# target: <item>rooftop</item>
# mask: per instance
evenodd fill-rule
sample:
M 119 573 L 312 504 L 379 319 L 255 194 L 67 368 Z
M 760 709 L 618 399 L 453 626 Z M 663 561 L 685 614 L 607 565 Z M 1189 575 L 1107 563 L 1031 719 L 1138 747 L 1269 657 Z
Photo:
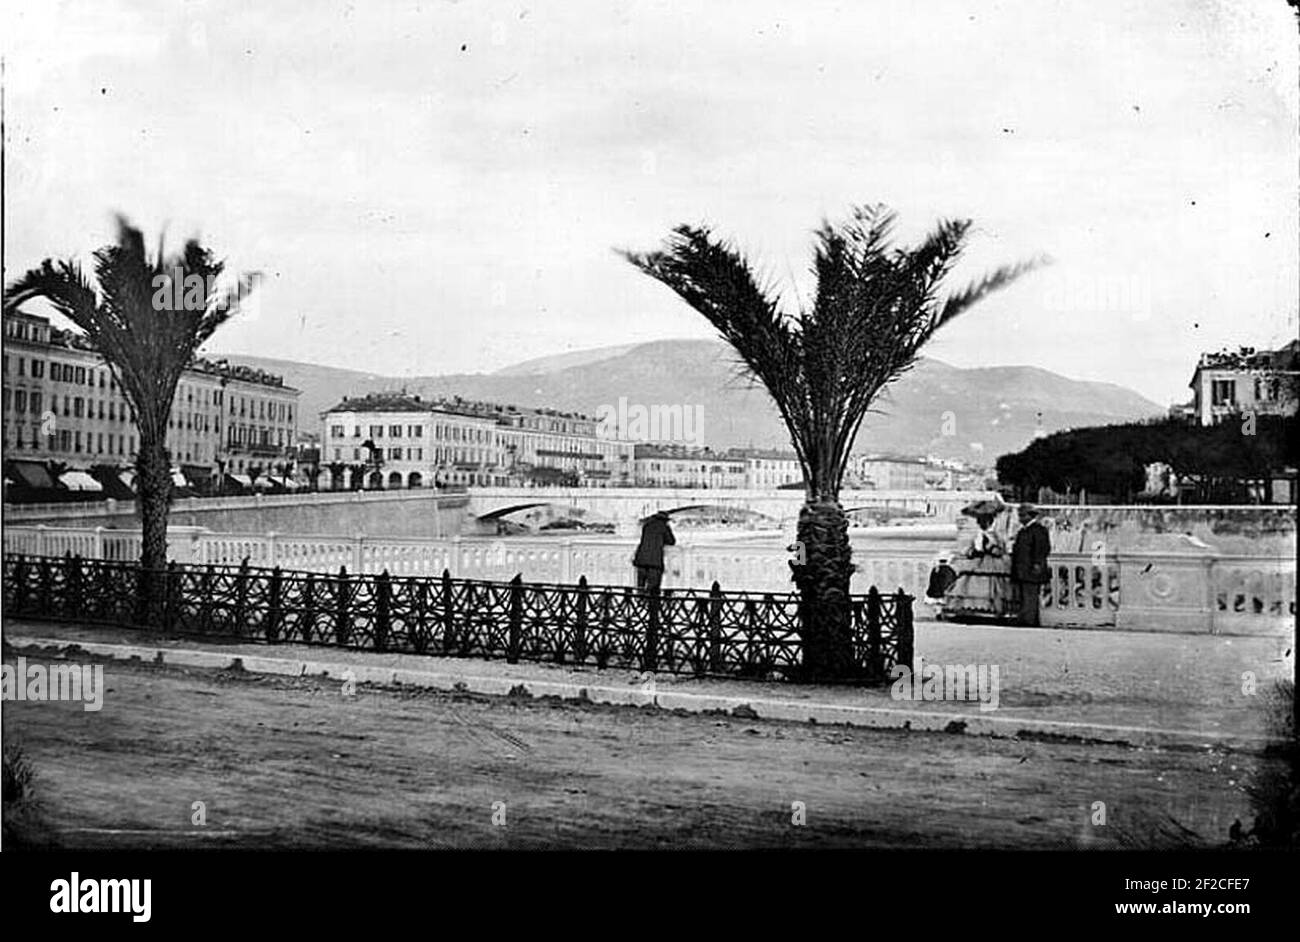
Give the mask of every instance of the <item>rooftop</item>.
M 457 396 L 425 400 L 419 394 L 411 394 L 403 391 L 373 392 L 357 397 L 345 396 L 339 404 L 328 410 L 326 414 L 336 412 L 439 412 L 493 420 L 501 424 L 510 424 L 510 419 L 524 416 L 544 416 L 585 421 L 595 421 L 584 415 L 552 409 L 519 407 L 515 405 L 465 399 Z
M 659 458 L 683 460 L 698 460 L 719 461 L 723 460 L 738 461 L 743 459 L 735 455 L 716 452 L 706 447 L 691 447 L 679 444 L 653 443 L 637 443 L 634 447 L 634 458 Z
M 1210 369 L 1293 371 L 1300 367 L 1300 340 L 1294 340 L 1280 348 L 1272 351 L 1243 346 L 1234 351 L 1225 349 L 1212 353 L 1203 353 L 1198 361 L 1197 370 Z
M 751 458 L 756 459 L 788 461 L 797 461 L 798 457 L 795 452 L 772 449 L 734 447 L 727 450 L 727 456 L 745 459 Z

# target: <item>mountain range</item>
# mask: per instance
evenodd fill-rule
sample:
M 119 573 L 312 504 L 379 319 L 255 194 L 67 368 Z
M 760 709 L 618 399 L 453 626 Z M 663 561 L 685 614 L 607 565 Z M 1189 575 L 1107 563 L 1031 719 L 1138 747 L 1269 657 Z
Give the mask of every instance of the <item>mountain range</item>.
M 315 418 L 347 396 L 401 390 L 427 398 L 453 397 L 595 414 L 602 404 L 617 409 L 622 396 L 630 406 L 677 405 L 703 408 L 701 442 L 715 449 L 742 446 L 789 449 L 787 434 L 765 391 L 740 375 L 735 354 L 719 340 L 667 340 L 581 351 L 529 360 L 489 373 L 396 377 L 258 356 L 227 354 L 224 359 L 282 375 L 288 385 L 301 390 L 300 413 L 304 430 L 319 431 Z M 1164 413 L 1160 406 L 1129 389 L 1113 384 L 1070 379 L 1044 369 L 1026 366 L 962 368 L 924 357 L 884 393 L 859 431 L 855 452 L 930 455 L 989 464 L 1000 454 L 1023 449 L 1037 433 L 1134 420 Z

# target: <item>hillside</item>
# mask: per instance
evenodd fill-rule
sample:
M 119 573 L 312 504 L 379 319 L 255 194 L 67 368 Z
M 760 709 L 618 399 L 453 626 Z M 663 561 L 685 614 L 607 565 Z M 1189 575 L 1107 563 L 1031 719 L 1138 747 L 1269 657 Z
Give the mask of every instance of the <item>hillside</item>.
M 345 396 L 399 388 L 426 397 L 457 396 L 594 414 L 602 403 L 616 407 L 621 396 L 630 404 L 703 406 L 703 442 L 717 449 L 736 446 L 787 447 L 784 430 L 764 391 L 739 376 L 734 355 L 720 341 L 670 340 L 534 359 L 493 373 L 413 377 L 390 377 L 293 361 L 229 354 L 226 359 L 285 375 L 286 382 L 302 391 L 301 412 L 305 424 Z M 1163 413 L 1163 408 L 1123 386 L 1070 379 L 1043 369 L 1025 366 L 964 369 L 926 358 L 888 390 L 859 434 L 855 450 L 993 460 L 999 454 L 1023 448 L 1039 426 L 1045 431 L 1125 421 Z

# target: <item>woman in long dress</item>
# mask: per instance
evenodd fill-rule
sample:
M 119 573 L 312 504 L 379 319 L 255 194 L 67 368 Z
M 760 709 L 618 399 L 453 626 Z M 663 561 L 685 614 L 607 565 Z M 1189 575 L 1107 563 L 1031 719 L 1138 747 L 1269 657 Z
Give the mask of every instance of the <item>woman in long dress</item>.
M 974 512 L 959 519 L 958 550 L 950 564 L 957 578 L 944 595 L 944 611 L 951 616 L 965 613 L 1000 616 L 1009 612 L 1013 603 L 1010 575 L 1010 560 L 1005 536 L 993 524 L 1000 511 L 980 506 Z

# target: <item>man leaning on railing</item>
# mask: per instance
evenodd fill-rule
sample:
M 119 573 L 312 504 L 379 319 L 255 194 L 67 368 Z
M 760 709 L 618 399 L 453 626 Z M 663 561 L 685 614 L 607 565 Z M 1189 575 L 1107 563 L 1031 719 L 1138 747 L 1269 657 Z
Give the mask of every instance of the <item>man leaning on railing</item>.
M 637 590 L 658 593 L 662 582 L 664 567 L 664 547 L 675 545 L 675 537 L 669 523 L 669 513 L 660 510 L 648 518 L 644 523 L 639 544 L 633 559 L 633 563 L 637 573 Z

